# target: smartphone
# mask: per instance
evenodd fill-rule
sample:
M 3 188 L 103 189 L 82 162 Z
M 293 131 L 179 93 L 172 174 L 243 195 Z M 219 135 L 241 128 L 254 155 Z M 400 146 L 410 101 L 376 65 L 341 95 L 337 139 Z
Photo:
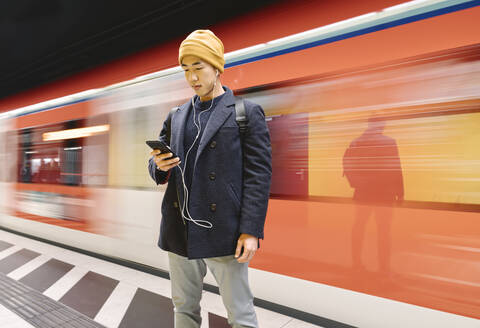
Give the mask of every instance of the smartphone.
M 173 155 L 173 156 L 169 158 L 174 158 L 178 156 L 172 151 L 168 145 L 163 142 L 159 140 L 147 140 L 146 143 L 149 146 L 153 149 L 155 150 L 156 149 L 160 150 L 161 154 L 168 153 L 172 153 Z

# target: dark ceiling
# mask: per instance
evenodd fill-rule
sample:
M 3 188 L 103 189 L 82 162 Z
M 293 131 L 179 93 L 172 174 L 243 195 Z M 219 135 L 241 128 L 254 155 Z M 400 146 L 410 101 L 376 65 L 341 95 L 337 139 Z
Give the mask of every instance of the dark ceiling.
M 102 0 L 15 0 L 0 2 L 0 99 L 5 97 L 70 75 L 184 35 L 195 29 L 209 26 L 270 4 L 277 1 L 271 0 L 244 0 L 240 1 L 216 0 L 169 0 L 129 0 L 110 1 Z

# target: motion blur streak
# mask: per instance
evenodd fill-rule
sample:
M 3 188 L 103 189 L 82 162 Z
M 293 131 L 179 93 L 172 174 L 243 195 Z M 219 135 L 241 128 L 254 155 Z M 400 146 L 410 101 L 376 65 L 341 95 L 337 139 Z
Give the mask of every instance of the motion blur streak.
M 71 139 L 87 137 L 104 132 L 107 132 L 109 129 L 109 125 L 104 125 L 100 126 L 93 126 L 91 127 L 74 129 L 58 131 L 46 133 L 43 134 L 43 141 L 51 141 L 58 140 Z

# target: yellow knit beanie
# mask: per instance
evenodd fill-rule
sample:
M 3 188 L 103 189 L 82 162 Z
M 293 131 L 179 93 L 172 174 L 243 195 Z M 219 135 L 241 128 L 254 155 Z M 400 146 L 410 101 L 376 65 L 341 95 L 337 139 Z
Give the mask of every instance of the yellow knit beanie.
M 225 62 L 224 57 L 224 46 L 220 39 L 210 30 L 197 30 L 188 35 L 187 37 L 181 44 L 179 50 L 179 63 L 181 66 L 183 57 L 189 55 L 194 55 L 206 61 L 216 68 L 222 73 L 224 72 L 224 66 Z

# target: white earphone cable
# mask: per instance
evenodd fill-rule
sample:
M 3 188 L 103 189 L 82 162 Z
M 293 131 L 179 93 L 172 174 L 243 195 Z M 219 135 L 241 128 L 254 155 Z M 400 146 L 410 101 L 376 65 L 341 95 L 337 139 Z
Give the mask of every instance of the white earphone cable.
M 181 214 L 183 219 L 190 221 L 199 226 L 210 229 L 213 227 L 213 224 L 207 220 L 198 220 L 193 218 L 190 213 L 188 204 L 189 202 L 189 194 L 188 189 L 185 182 L 185 173 L 189 154 L 199 137 L 201 132 L 201 121 L 200 116 L 204 113 L 209 111 L 213 108 L 214 98 L 214 93 L 216 85 L 216 78 L 212 90 L 212 101 L 210 107 L 206 110 L 202 111 L 198 116 L 198 124 L 196 118 L 196 112 L 195 108 L 194 97 L 192 97 L 191 102 L 192 102 L 193 118 L 194 124 L 197 129 L 197 134 L 192 144 L 187 151 L 185 158 L 183 170 L 179 164 L 178 167 L 181 173 L 184 192 L 183 203 L 181 207 Z M 218 70 L 217 75 L 218 77 Z

